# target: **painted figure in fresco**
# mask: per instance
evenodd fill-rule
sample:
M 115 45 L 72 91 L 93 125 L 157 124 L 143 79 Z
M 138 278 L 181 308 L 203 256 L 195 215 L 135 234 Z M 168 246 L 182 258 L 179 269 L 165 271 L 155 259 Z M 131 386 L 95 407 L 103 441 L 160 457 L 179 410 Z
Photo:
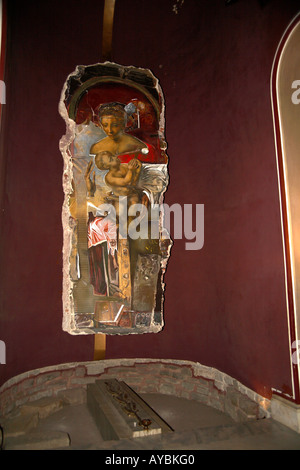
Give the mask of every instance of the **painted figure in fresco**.
M 117 281 L 117 272 L 118 266 L 116 253 L 117 245 L 117 228 L 115 222 L 109 216 L 101 217 L 98 216 L 94 217 L 90 212 L 89 216 L 88 233 L 88 240 L 91 284 L 93 284 L 95 293 L 105 295 L 109 292 L 112 294 L 118 294 Z M 141 162 L 134 158 L 127 164 L 121 163 L 118 157 L 114 155 L 109 151 L 102 151 L 95 156 L 95 166 L 100 170 L 108 170 L 104 178 L 107 186 L 111 188 L 111 192 L 105 197 L 105 202 L 110 203 L 114 206 L 117 222 L 120 215 L 119 196 L 127 196 L 127 207 L 142 202 L 145 204 L 148 202 L 147 196 L 140 189 L 136 187 L 139 177 L 141 169 Z M 94 194 L 96 190 L 95 175 L 91 180 L 91 174 L 93 166 L 93 160 L 91 160 L 86 171 L 86 183 L 90 194 Z M 107 263 L 103 255 L 103 249 L 107 251 Z M 105 261 L 108 266 L 108 272 L 105 272 Z M 111 282 L 113 277 L 116 282 Z M 130 220 L 128 216 L 128 224 Z
M 152 238 L 152 229 L 155 222 L 149 218 L 152 205 L 158 202 L 157 196 L 163 189 L 165 182 L 164 174 L 158 164 L 152 164 L 157 162 L 154 148 L 134 136 L 126 133 L 126 124 L 127 120 L 126 107 L 118 103 L 111 103 L 100 107 L 99 123 L 107 135 L 91 146 L 90 153 L 91 159 L 86 169 L 85 178 L 89 201 L 93 201 L 89 207 L 98 208 L 96 212 L 89 211 L 88 220 L 88 250 L 90 281 L 94 290 L 94 294 L 124 301 L 129 308 L 145 311 L 150 311 L 154 307 L 153 303 L 161 257 L 166 256 L 167 247 L 156 237 Z M 123 207 L 120 203 L 119 197 L 127 197 L 126 210 L 133 204 L 143 204 L 146 210 L 141 217 L 146 224 L 148 236 L 136 239 L 120 237 L 120 220 Z M 114 207 L 114 217 L 110 218 L 108 213 L 100 213 L 103 202 Z M 126 212 L 127 229 L 135 216 L 130 216 Z M 96 170 L 101 172 L 101 188 L 99 179 L 96 185 Z M 100 200 L 96 195 L 97 191 L 101 193 Z
M 88 194 L 92 198 L 96 191 L 95 171 L 92 176 L 93 164 L 100 170 L 108 170 L 104 178 L 105 183 L 111 190 L 104 198 L 104 202 L 114 204 L 117 220 L 119 216 L 119 196 L 126 196 L 128 207 L 133 204 L 140 203 L 147 205 L 148 199 L 144 192 L 137 185 L 139 178 L 142 164 L 140 160 L 151 154 L 151 146 L 147 145 L 135 137 L 125 133 L 126 121 L 126 113 L 123 106 L 118 103 L 112 103 L 101 107 L 99 115 L 101 126 L 107 135 L 92 146 L 90 151 L 92 158 L 87 167 L 85 177 Z M 95 216 L 89 212 L 88 233 L 88 239 L 90 274 L 90 278 L 96 294 L 105 295 L 118 294 L 117 279 L 117 258 L 116 254 L 117 244 L 117 229 L 107 216 Z M 113 277 L 116 282 L 111 282 Z
M 106 137 L 102 139 L 91 147 L 90 154 L 96 155 L 103 151 L 110 151 L 113 155 L 118 156 L 121 163 L 128 163 L 132 158 L 136 158 L 140 161 L 150 163 L 155 162 L 155 152 L 151 145 L 145 143 L 133 136 L 125 133 L 127 119 L 126 106 L 119 103 L 110 103 L 100 106 L 99 113 L 99 118 L 100 126 L 106 134 Z

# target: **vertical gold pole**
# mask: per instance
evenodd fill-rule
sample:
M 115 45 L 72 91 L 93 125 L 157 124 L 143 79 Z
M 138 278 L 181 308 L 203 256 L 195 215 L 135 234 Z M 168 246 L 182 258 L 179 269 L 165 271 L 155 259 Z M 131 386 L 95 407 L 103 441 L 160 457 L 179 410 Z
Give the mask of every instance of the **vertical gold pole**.
M 105 359 L 106 345 L 106 335 L 104 334 L 95 334 L 94 349 L 94 360 L 101 360 Z
M 111 61 L 112 53 L 112 43 L 113 23 L 114 13 L 116 0 L 105 0 L 103 18 L 102 46 L 102 61 Z M 94 347 L 94 360 L 101 360 L 105 359 L 106 347 L 106 334 L 95 334 Z
M 103 26 L 102 49 L 102 60 L 104 61 L 108 60 L 109 61 L 111 60 L 112 52 L 112 44 L 113 24 L 115 5 L 116 0 L 105 0 L 104 8 L 103 21 Z

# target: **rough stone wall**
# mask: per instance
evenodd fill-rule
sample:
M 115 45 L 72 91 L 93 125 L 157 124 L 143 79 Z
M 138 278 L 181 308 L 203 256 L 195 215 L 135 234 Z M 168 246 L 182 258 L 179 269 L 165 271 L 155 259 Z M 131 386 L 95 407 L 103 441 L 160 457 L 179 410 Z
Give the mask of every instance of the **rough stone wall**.
M 270 402 L 242 385 L 234 379 L 214 369 L 189 361 L 138 359 L 121 359 L 119 360 L 108 360 L 78 363 L 71 363 L 30 371 L 15 377 L 6 382 L 0 389 L 0 416 L 4 417 L 18 407 L 45 397 L 63 396 L 64 400 L 69 399 L 72 404 L 83 402 L 85 398 L 85 391 L 88 383 L 94 383 L 96 379 L 115 378 L 124 381 L 138 393 L 155 393 L 171 395 L 197 401 L 217 409 L 231 416 L 236 422 L 240 422 L 252 419 L 259 419 L 270 416 Z

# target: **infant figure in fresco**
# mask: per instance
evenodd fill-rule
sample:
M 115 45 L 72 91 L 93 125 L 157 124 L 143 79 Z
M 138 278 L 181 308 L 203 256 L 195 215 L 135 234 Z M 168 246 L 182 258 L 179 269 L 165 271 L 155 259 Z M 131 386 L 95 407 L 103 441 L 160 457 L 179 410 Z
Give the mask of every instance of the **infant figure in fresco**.
M 121 163 L 118 157 L 109 151 L 102 151 L 95 155 L 95 164 L 98 169 L 103 170 L 108 170 L 104 178 L 106 184 L 111 188 L 111 192 L 106 197 L 106 201 L 112 203 L 115 207 L 118 216 L 119 201 L 119 197 L 126 196 L 128 207 L 141 202 L 145 203 L 146 195 L 137 187 L 142 165 L 138 159 L 134 158 L 127 164 Z M 92 159 L 87 168 L 86 175 L 85 174 L 88 191 L 90 195 L 94 194 L 96 186 L 95 183 L 95 173 L 92 179 L 91 176 L 93 162 Z
M 122 164 L 117 156 L 108 151 L 102 151 L 95 156 L 95 163 L 98 169 L 103 170 L 109 170 L 105 176 L 105 181 L 108 186 L 112 188 L 112 192 L 114 196 L 128 196 L 131 203 L 138 203 L 136 186 L 138 181 L 141 169 L 141 162 L 135 158 L 131 160 L 128 164 Z

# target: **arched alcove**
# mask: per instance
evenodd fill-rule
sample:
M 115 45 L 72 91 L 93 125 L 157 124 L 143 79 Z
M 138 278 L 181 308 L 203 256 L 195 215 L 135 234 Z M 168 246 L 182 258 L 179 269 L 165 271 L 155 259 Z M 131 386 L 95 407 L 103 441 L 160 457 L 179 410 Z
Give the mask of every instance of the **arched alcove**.
M 299 54 L 300 38 L 300 14 L 298 14 L 287 28 L 279 44 L 274 60 L 271 79 L 271 91 L 274 125 L 279 187 L 282 223 L 283 246 L 284 252 L 286 284 L 287 311 L 289 330 L 291 367 L 293 382 L 293 399 L 296 403 L 300 403 L 299 386 L 299 366 L 298 353 L 300 322 L 300 196 L 300 134 L 299 130 L 300 122 L 300 58 Z

